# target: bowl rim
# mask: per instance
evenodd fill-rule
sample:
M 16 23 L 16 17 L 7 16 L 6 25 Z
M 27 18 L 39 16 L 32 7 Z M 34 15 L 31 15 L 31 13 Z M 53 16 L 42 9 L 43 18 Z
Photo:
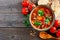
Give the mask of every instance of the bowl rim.
M 31 25 L 35 30 L 42 31 L 46 31 L 50 29 L 53 25 L 55 21 L 55 15 L 52 9 L 50 9 L 52 8 L 46 5 L 39 5 L 33 9 L 30 14 L 29 19 Z M 31 16 L 33 11 L 38 7 L 41 6 L 48 8 L 48 10 L 49 8 L 53 16 L 53 19 L 51 24 L 48 28 L 40 29 L 39 29 L 35 27 L 34 26 L 31 22 Z

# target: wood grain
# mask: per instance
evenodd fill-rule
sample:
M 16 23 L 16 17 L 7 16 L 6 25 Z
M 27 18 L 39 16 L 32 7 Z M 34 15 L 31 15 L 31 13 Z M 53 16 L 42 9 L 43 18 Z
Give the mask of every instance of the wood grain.
M 40 38 L 36 36 L 34 36 L 34 37 L 29 34 L 29 31 L 33 28 L 0 28 L 0 40 L 40 40 Z

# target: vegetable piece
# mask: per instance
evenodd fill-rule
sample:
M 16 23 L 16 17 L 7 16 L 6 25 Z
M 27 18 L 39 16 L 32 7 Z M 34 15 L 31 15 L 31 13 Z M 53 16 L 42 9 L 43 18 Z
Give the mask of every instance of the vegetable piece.
M 46 13 L 50 13 L 50 10 L 46 8 L 45 9 Z
M 37 16 L 37 20 L 42 20 L 44 18 L 41 16 Z
M 33 8 L 37 6 L 34 5 L 36 4 L 30 3 L 28 6 L 29 11 L 32 11 Z
M 23 22 L 25 26 L 29 26 L 30 24 L 29 20 L 24 20 Z
M 52 27 L 50 30 L 51 33 L 55 33 L 57 29 L 55 28 L 57 27 Z
M 51 17 L 50 19 L 47 15 L 46 18 L 47 19 L 51 20 Z
M 39 16 L 43 16 L 44 14 L 45 13 L 41 10 L 38 10 L 38 14 Z
M 45 24 L 45 28 L 48 28 L 48 26 L 49 25 Z
M 46 21 L 45 20 L 45 17 L 43 15 L 42 19 L 43 17 L 42 22 Z
M 48 26 L 49 25 L 52 23 L 48 22 Z
M 43 29 L 45 27 L 44 23 L 41 27 Z
M 27 15 L 29 11 L 28 12 L 28 8 L 24 7 L 22 9 L 22 13 L 23 15 Z
M 31 24 L 34 24 L 34 20 L 30 21 L 33 23 Z
M 34 16 L 37 16 L 37 14 L 35 13 L 31 14 Z
M 39 26 L 40 25 L 41 27 L 42 23 L 40 22 L 35 21 L 34 24 L 34 25 Z
M 23 1 L 22 4 L 23 7 L 27 7 L 29 4 L 29 2 L 27 1 Z
M 59 37 L 60 37 L 60 31 L 59 29 L 56 33 L 56 36 Z
M 58 24 L 59 26 L 58 20 L 55 20 L 54 26 L 57 27 L 58 27 Z
M 47 19 L 46 18 L 45 22 L 47 25 L 49 21 L 50 23 L 50 21 L 51 20 Z

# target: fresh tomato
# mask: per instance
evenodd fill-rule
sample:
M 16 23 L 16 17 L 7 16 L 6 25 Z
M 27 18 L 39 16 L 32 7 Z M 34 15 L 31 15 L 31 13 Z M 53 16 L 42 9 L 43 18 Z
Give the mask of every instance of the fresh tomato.
M 60 31 L 59 29 L 56 33 L 56 36 L 59 37 L 60 37 Z
M 44 15 L 42 21 L 45 21 L 45 18 Z
M 58 20 L 55 20 L 54 26 L 57 27 L 58 27 L 58 24 L 59 26 Z
M 28 5 L 28 9 L 31 11 L 35 6 L 35 4 L 31 3 Z
M 29 11 L 28 12 L 28 8 L 24 7 L 22 9 L 22 14 L 27 15 Z
M 29 4 L 29 2 L 27 1 L 23 1 L 22 4 L 23 7 L 27 7 Z
M 49 25 L 45 24 L 45 28 L 48 28 L 48 26 Z
M 55 28 L 57 27 L 52 27 L 50 30 L 51 33 L 55 33 L 57 29 Z
M 46 8 L 45 7 L 45 12 L 48 13 L 50 13 L 50 10 Z
M 44 23 L 45 25 L 45 17 L 42 17 L 42 21 L 41 19 L 43 25 Z
M 60 27 L 60 20 L 58 20 L 58 27 Z

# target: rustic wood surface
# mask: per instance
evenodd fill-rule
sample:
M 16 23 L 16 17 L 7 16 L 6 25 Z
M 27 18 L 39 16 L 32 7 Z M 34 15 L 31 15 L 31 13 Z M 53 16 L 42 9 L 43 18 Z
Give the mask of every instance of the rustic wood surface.
M 0 0 L 0 27 L 25 27 L 22 22 L 23 22 L 24 17 L 23 16 L 21 13 L 21 6 L 22 8 L 21 3 L 22 0 Z
M 40 40 L 40 38 L 36 36 L 31 36 L 30 34 L 30 30 L 33 28 L 0 28 L 0 40 Z

